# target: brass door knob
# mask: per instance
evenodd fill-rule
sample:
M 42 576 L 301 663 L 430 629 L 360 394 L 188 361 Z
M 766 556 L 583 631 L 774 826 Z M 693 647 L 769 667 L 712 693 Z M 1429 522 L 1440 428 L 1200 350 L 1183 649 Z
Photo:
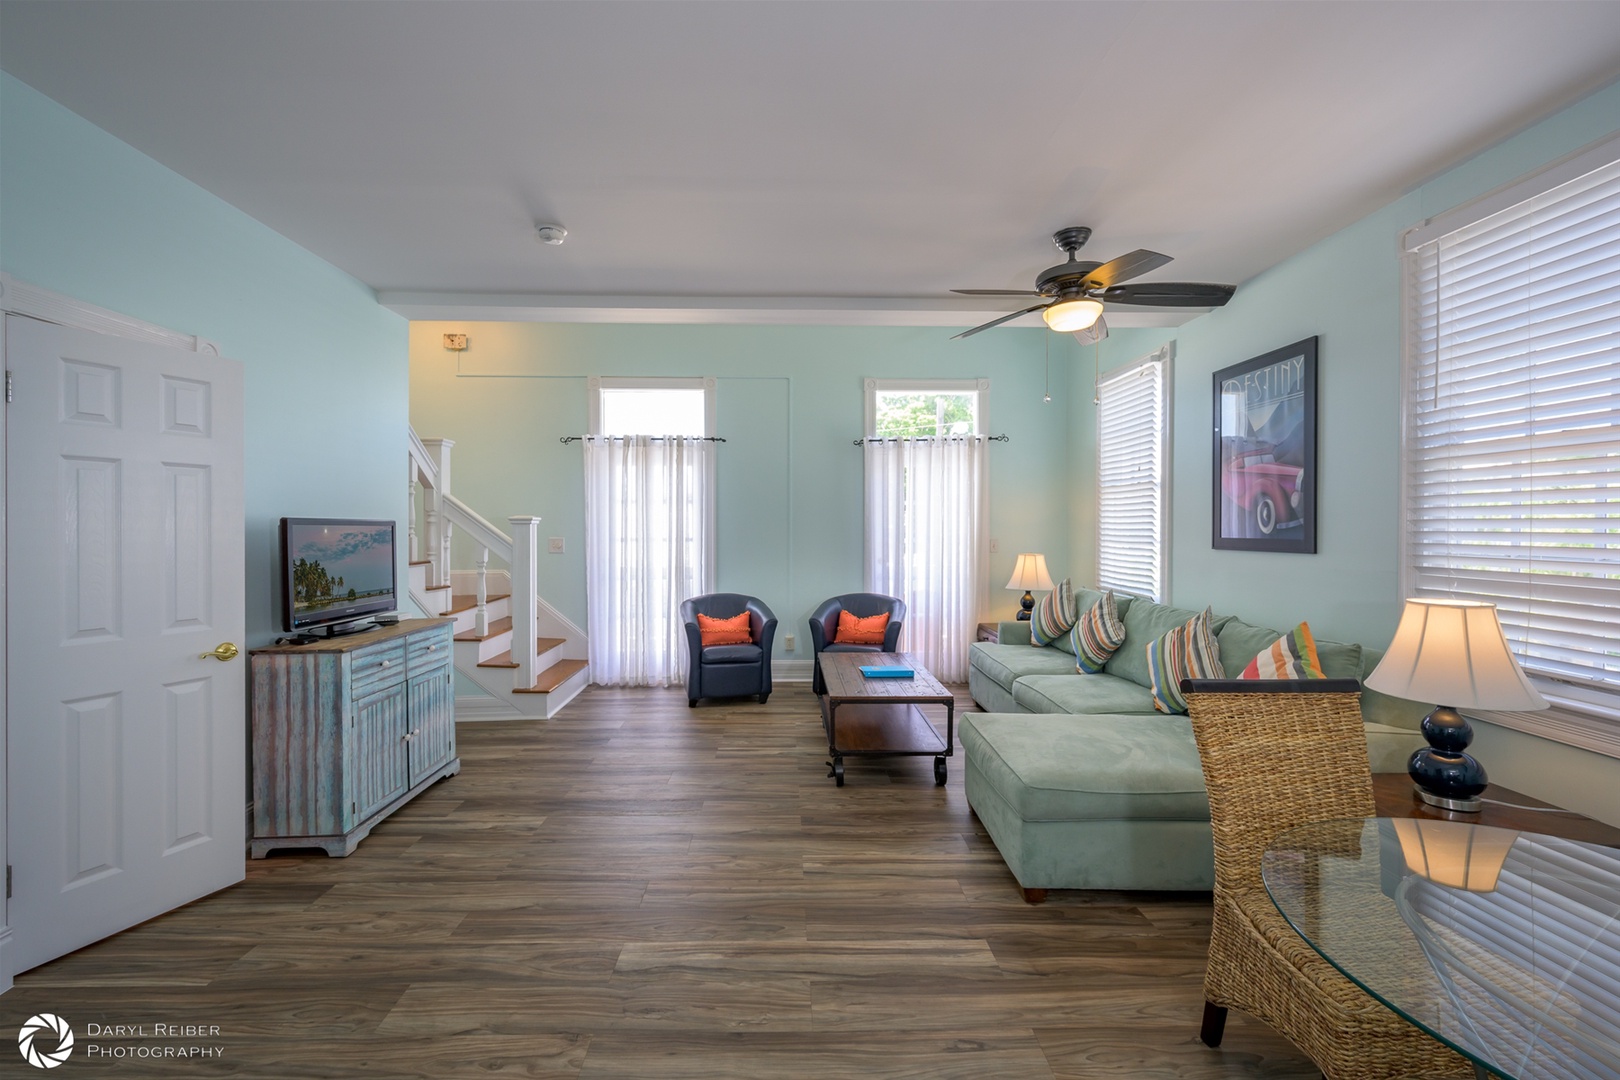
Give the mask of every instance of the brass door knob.
M 213 658 L 222 662 L 231 660 L 238 656 L 240 651 L 236 645 L 230 642 L 224 642 L 211 651 L 200 654 L 200 658 Z

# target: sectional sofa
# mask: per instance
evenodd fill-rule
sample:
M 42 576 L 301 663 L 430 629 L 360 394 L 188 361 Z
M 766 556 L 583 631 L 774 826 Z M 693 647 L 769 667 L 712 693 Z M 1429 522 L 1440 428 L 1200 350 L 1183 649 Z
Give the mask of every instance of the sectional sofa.
M 1032 903 L 1044 899 L 1046 889 L 1207 890 L 1213 886 L 1213 855 L 1207 800 L 1197 751 L 1188 718 L 1154 711 L 1145 647 L 1198 613 L 1115 594 L 1127 639 L 1098 674 L 1080 674 L 1067 635 L 1047 647 L 1032 643 L 1028 622 L 1001 623 L 999 641 L 973 644 L 968 687 L 984 713 L 959 717 L 967 799 Z M 1403 772 L 1410 753 L 1425 744 L 1416 727 L 1431 706 L 1389 697 L 1363 688 L 1362 711 L 1373 772 Z M 1281 632 L 1218 614 L 1211 622 L 1227 677 L 1236 677 L 1260 651 L 1281 637 Z M 1378 650 L 1318 639 L 1316 644 L 1325 677 L 1364 679 L 1383 655 Z M 1097 590 L 1077 589 L 1077 607 L 1082 613 L 1102 597 Z

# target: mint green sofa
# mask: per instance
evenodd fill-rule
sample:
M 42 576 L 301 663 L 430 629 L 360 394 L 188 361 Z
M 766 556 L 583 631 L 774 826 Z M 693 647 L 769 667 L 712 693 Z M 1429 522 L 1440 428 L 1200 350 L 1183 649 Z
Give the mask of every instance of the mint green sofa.
M 984 712 L 959 716 L 967 798 L 1029 900 L 1038 903 L 1047 889 L 1210 890 L 1213 884 L 1213 853 L 1207 800 L 1197 751 L 1188 718 L 1154 711 L 1145 646 L 1198 613 L 1115 594 L 1127 639 L 1098 675 L 1079 674 L 1067 638 L 1047 648 L 1031 644 L 1028 622 L 1001 623 L 998 643 L 977 642 L 971 649 L 969 689 Z M 1363 690 L 1362 710 L 1374 772 L 1404 772 L 1407 757 L 1424 742 L 1416 727 L 1430 707 Z M 1211 621 L 1227 676 L 1234 677 L 1281 633 L 1221 614 Z M 1377 650 L 1317 639 L 1318 652 L 1327 677 L 1363 679 L 1382 656 Z M 1087 610 L 1102 594 L 1078 588 L 1079 610 Z

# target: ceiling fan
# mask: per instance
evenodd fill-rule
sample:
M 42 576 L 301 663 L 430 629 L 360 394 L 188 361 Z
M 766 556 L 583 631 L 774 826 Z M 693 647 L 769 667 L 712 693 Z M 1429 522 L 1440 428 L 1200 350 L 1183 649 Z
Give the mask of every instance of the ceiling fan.
M 1077 260 L 1076 253 L 1091 237 L 1090 227 L 1076 226 L 1059 229 L 1051 239 L 1067 256 L 1067 261 L 1040 272 L 1034 291 L 1014 290 L 956 289 L 957 294 L 987 296 L 1041 296 L 1041 302 L 952 336 L 952 340 L 967 337 L 1038 310 L 1053 331 L 1076 333 L 1088 343 L 1107 335 L 1101 319 L 1105 303 L 1159 307 L 1215 307 L 1225 305 L 1235 292 L 1235 285 L 1182 282 L 1121 284 L 1173 261 L 1172 257 L 1141 248 L 1104 263 Z

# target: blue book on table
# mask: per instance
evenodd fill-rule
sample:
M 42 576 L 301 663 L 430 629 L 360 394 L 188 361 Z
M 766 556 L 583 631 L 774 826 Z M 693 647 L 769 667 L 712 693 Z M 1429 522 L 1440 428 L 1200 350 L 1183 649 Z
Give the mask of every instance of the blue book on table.
M 866 678 L 915 678 L 915 670 L 909 667 L 889 666 L 862 666 L 860 670 Z

